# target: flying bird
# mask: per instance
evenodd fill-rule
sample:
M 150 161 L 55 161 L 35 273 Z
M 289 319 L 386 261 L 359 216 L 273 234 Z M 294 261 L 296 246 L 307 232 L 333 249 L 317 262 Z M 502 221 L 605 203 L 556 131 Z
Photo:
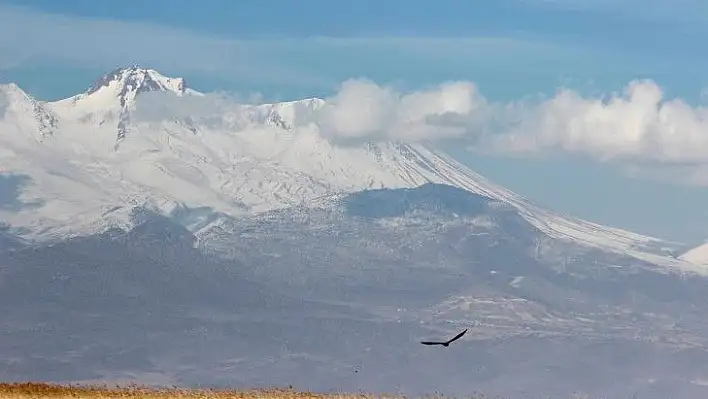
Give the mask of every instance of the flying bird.
M 440 342 L 422 341 L 421 344 L 428 345 L 441 345 L 445 347 L 448 347 L 450 343 L 460 338 L 466 333 L 468 329 L 466 329 L 451 339 L 445 342 Z

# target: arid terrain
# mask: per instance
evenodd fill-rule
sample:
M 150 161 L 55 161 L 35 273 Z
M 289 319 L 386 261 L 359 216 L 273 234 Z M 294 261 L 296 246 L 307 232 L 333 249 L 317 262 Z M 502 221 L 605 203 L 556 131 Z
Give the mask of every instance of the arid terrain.
M 123 398 L 159 399 L 168 398 L 197 399 L 279 399 L 283 398 L 302 399 L 386 399 L 403 398 L 402 396 L 392 395 L 379 395 L 360 393 L 331 393 L 327 394 L 298 391 L 290 388 L 286 389 L 232 390 L 171 388 L 152 388 L 135 385 L 113 387 L 93 385 L 59 385 L 29 382 L 31 383 L 0 383 L 0 398 L 7 399 L 46 398 L 81 398 L 90 399 Z M 470 396 L 470 399 L 483 399 L 483 396 Z M 436 395 L 431 395 L 430 398 L 443 397 Z

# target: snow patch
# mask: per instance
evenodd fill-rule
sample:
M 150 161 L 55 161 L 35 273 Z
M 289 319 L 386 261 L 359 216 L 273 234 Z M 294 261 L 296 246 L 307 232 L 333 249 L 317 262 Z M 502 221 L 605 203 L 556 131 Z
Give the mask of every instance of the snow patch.
M 699 265 L 703 265 L 708 266 L 708 243 L 705 243 L 692 249 L 679 256 L 679 259 Z

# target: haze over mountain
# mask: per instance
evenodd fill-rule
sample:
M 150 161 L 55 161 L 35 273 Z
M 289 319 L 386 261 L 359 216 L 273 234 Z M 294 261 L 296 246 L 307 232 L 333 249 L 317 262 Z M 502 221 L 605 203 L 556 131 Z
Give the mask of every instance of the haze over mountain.
M 401 124 L 384 124 L 389 140 L 368 140 L 356 118 L 338 112 L 345 98 L 334 104 L 318 99 L 255 105 L 192 90 L 183 79 L 165 77 L 155 70 L 132 67 L 109 72 L 82 94 L 54 102 L 38 101 L 13 84 L 0 87 L 0 220 L 7 224 L 0 236 L 0 307 L 6 319 L 1 347 L 0 379 L 78 380 L 131 378 L 159 383 L 226 385 L 296 385 L 305 388 L 467 394 L 474 390 L 492 394 L 567 394 L 575 391 L 621 396 L 690 398 L 705 393 L 707 282 L 703 265 L 673 255 L 682 245 L 555 213 L 492 183 L 422 139 L 408 142 L 394 136 Z M 420 338 L 450 335 L 469 327 L 467 335 L 448 350 L 420 347 Z M 448 104 L 430 114 L 449 116 L 478 106 L 474 101 Z

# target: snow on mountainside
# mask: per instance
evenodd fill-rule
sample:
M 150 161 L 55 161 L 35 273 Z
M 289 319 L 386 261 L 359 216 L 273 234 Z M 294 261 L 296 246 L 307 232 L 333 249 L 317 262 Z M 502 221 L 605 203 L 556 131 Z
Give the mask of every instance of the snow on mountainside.
M 317 126 L 298 122 L 325 104 L 323 99 L 313 99 L 271 104 L 231 106 L 215 115 L 213 110 L 186 114 L 179 118 L 140 111 L 148 108 L 154 111 L 170 105 L 169 99 L 205 95 L 187 87 L 183 79 L 166 77 L 153 70 L 133 67 L 107 73 L 84 93 L 54 102 L 38 102 L 13 85 L 3 87 L 0 104 L 0 162 L 2 175 L 29 177 L 30 182 L 17 187 L 15 201 L 27 205 L 18 210 L 0 206 L 0 218 L 30 236 L 39 237 L 87 233 L 127 222 L 130 209 L 136 205 L 146 205 L 165 214 L 173 214 L 186 208 L 200 208 L 202 213 L 216 211 L 231 215 L 259 212 L 298 204 L 328 195 L 365 189 L 416 187 L 428 182 L 452 185 L 505 202 L 519 209 L 520 213 L 536 227 L 552 236 L 611 251 L 630 254 L 658 264 L 686 267 L 685 262 L 664 256 L 662 250 L 675 244 L 622 230 L 603 226 L 542 209 L 523 197 L 493 184 L 430 144 L 370 143 L 358 146 L 337 146 L 320 135 Z M 142 103 L 139 98 L 148 92 L 162 94 Z
M 41 141 L 45 139 L 53 133 L 58 127 L 59 120 L 56 114 L 47 109 L 44 105 L 30 96 L 14 84 L 5 84 L 0 86 L 0 118 L 24 127 L 31 127 L 23 130 L 32 135 Z
M 127 135 L 130 128 L 130 114 L 135 105 L 136 98 L 140 93 L 162 91 L 172 93 L 179 96 L 187 94 L 201 94 L 187 88 L 184 78 L 168 78 L 151 69 L 142 69 L 134 66 L 126 69 L 120 68 L 102 76 L 85 92 L 51 104 L 59 113 L 72 119 L 101 124 L 115 122 L 117 130 L 117 145 Z

